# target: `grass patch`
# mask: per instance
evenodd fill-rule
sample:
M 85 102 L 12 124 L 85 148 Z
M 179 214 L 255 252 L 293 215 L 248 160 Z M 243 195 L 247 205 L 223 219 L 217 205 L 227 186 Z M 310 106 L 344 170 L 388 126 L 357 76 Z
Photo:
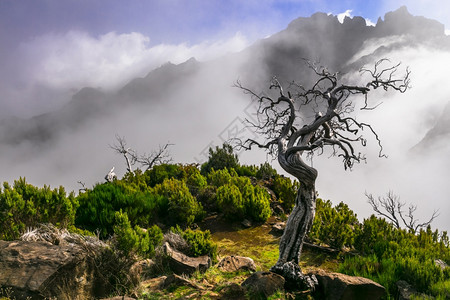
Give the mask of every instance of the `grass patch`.
M 263 226 L 254 227 L 232 231 L 223 231 L 212 233 L 212 240 L 218 244 L 218 254 L 221 256 L 234 255 L 250 257 L 254 260 L 258 270 L 267 270 L 276 263 L 279 253 L 278 247 L 279 245 L 279 238 L 275 237 L 269 233 L 272 228 L 268 225 L 261 225 Z

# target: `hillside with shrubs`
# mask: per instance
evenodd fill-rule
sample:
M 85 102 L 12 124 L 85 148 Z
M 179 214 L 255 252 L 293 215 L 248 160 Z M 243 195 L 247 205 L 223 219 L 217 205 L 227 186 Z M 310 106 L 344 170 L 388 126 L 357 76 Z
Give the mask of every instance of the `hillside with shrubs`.
M 59 229 L 83 236 L 93 236 L 108 244 L 117 257 L 131 261 L 151 259 L 162 263 L 146 275 L 147 279 L 171 272 L 160 257 L 163 241 L 178 239 L 184 253 L 193 257 L 209 255 L 213 264 L 217 263 L 220 254 L 231 250 L 215 235 L 217 230 L 210 224 L 226 224 L 230 231 L 239 232 L 244 229 L 242 221 L 246 220 L 252 229 L 267 225 L 270 220 L 284 221 L 295 204 L 295 195 L 300 183 L 280 174 L 267 162 L 258 166 L 241 165 L 229 145 L 210 150 L 209 160 L 204 165 L 174 164 L 159 164 L 144 172 L 139 170 L 127 173 L 121 178 L 110 182 L 98 183 L 77 193 L 66 192 L 64 188 L 36 187 L 26 182 L 25 178 L 20 178 L 11 184 L 5 182 L 0 192 L 0 239 L 8 241 L 19 240 L 24 233 L 43 224 L 50 224 Z M 323 252 L 309 252 L 306 256 L 322 256 L 321 260 L 334 262 L 320 266 L 332 271 L 369 278 L 383 285 L 387 290 L 386 299 L 397 299 L 398 289 L 396 283 L 402 280 L 410 284 L 420 296 L 441 299 L 450 299 L 450 246 L 447 232 L 442 232 L 429 226 L 416 232 L 396 227 L 384 219 L 373 215 L 362 221 L 343 201 L 335 205 L 329 200 L 317 199 L 316 216 L 307 242 L 312 245 L 333 250 L 333 254 L 323 260 Z M 141 299 L 171 299 L 174 295 L 185 296 L 193 291 L 181 288 L 177 295 L 174 289 L 156 293 L 137 289 L 138 283 L 128 281 L 125 275 L 122 282 L 115 282 L 116 293 L 133 295 Z M 213 298 L 230 282 L 234 282 L 248 276 L 249 272 L 235 273 L 228 278 L 213 266 L 205 275 L 195 274 L 193 280 L 208 280 L 216 283 L 210 288 L 212 296 L 202 295 L 204 299 Z M 249 245 L 259 269 L 264 270 L 276 261 L 278 251 L 276 243 L 270 249 Z M 289 292 L 281 291 L 274 298 L 289 298 Z

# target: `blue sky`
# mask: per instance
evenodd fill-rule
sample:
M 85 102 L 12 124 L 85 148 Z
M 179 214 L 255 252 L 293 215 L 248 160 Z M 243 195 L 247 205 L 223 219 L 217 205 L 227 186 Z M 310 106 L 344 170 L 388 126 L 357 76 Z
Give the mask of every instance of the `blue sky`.
M 0 0 L 0 92 L 1 118 L 7 115 L 30 116 L 44 112 L 62 103 L 83 86 L 91 86 L 111 90 L 119 87 L 135 76 L 143 76 L 151 70 L 168 61 L 179 63 L 195 56 L 198 60 L 208 60 L 226 53 L 239 51 L 257 40 L 283 30 L 295 18 L 309 16 L 319 11 L 336 15 L 345 13 L 350 16 L 361 16 L 374 23 L 387 12 L 405 5 L 413 15 L 421 15 L 447 23 L 445 28 L 450 28 L 450 0 L 407 0 L 399 1 L 353 0 L 333 1 L 311 0 L 189 0 L 36 0 Z
M 278 1 L 266 0 L 231 0 L 227 1 L 213 0 L 131 0 L 127 1 L 119 0 L 0 0 L 0 30 L 2 40 L 6 38 L 16 43 L 37 36 L 50 32 L 55 33 L 63 33 L 70 30 L 76 30 L 88 32 L 95 37 L 112 31 L 119 33 L 139 32 L 149 37 L 152 44 L 165 43 L 197 43 L 207 39 L 214 39 L 227 34 L 233 34 L 238 31 L 253 39 L 284 29 L 290 21 L 301 16 L 308 16 L 318 11 L 336 14 L 351 10 L 351 14 L 366 17 L 374 22 L 388 11 L 395 9 L 405 4 L 411 13 L 436 19 L 450 27 L 447 10 L 450 6 L 446 0 L 416 0 L 394 1 L 362 0 L 327 1 L 317 0 L 282 0 Z

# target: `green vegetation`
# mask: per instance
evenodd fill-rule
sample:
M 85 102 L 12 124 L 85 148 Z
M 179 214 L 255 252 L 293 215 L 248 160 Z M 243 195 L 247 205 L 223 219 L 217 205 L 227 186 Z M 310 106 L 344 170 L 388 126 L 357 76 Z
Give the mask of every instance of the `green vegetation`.
M 76 196 L 72 193 L 67 194 L 62 186 L 53 190 L 46 186 L 39 188 L 27 183 L 22 177 L 11 185 L 5 182 L 0 190 L 0 240 L 16 240 L 30 227 L 34 227 L 41 223 L 51 223 L 57 227 L 84 234 L 98 233 L 101 239 L 109 240 L 115 251 L 124 257 L 152 258 L 163 239 L 163 232 L 170 230 L 180 236 L 188 244 L 187 254 L 193 256 L 209 255 L 215 263 L 217 255 L 239 255 L 252 257 L 260 270 L 267 270 L 277 261 L 279 239 L 270 234 L 270 226 L 253 226 L 244 230 L 240 224 L 243 219 L 251 220 L 255 224 L 263 224 L 271 215 L 271 201 L 277 201 L 287 214 L 294 207 L 299 183 L 279 174 L 267 163 L 256 166 L 241 166 L 230 146 L 224 144 L 222 148 L 210 149 L 210 159 L 200 168 L 195 165 L 166 164 L 158 165 L 145 172 L 138 170 L 112 182 L 97 184 Z M 443 267 L 450 262 L 450 243 L 447 233 L 428 228 L 415 232 L 397 228 L 385 220 L 375 216 L 359 221 L 355 213 L 343 202 L 333 205 L 330 200 L 317 199 L 316 216 L 308 238 L 310 242 L 334 248 L 341 252 L 334 256 L 303 249 L 301 268 L 320 267 L 352 275 L 367 277 L 385 286 L 391 299 L 397 294 L 396 281 L 401 280 L 408 282 L 419 292 L 441 299 L 448 299 L 450 288 L 450 267 Z M 207 299 L 228 283 L 247 277 L 247 272 L 229 275 L 212 268 L 207 273 L 194 275 L 200 282 L 205 280 L 215 285 L 214 290 L 205 290 L 201 296 Z M 204 226 L 204 217 L 214 217 L 214 222 L 223 224 L 224 230 L 215 231 L 192 229 Z M 170 295 L 191 295 L 197 292 L 192 287 L 173 290 Z M 168 295 L 146 294 L 143 299 L 164 298 Z
M 46 186 L 39 188 L 27 183 L 24 177 L 15 181 L 13 187 L 5 182 L 0 190 L 0 239 L 5 240 L 11 240 L 18 239 L 25 229 L 40 223 L 51 223 L 59 227 L 64 228 L 73 225 L 78 205 L 78 201 L 72 192 L 68 196 L 63 187 L 51 190 L 50 187 Z
M 316 218 L 308 238 L 318 243 L 323 243 L 339 249 L 345 246 L 357 255 L 347 255 L 343 252 L 343 259 L 338 268 L 338 272 L 372 279 L 385 287 L 392 298 L 397 294 L 396 281 L 404 280 L 413 286 L 417 291 L 444 299 L 448 294 L 448 288 L 450 277 L 450 267 L 441 268 L 435 261 L 440 260 L 446 263 L 450 263 L 450 246 L 447 232 L 432 231 L 430 226 L 425 230 L 421 230 L 417 233 L 397 228 L 386 220 L 373 215 L 360 223 L 353 212 L 342 202 L 333 207 L 330 201 L 324 201 L 318 198 Z
M 312 228 L 308 236 L 317 243 L 319 242 L 327 244 L 334 248 L 340 249 L 345 246 L 348 247 L 352 247 L 355 237 L 358 236 L 360 227 L 356 214 L 350 210 L 348 206 L 342 202 L 333 208 L 330 200 L 324 201 L 318 197 L 316 204 L 316 216 L 314 220 Z

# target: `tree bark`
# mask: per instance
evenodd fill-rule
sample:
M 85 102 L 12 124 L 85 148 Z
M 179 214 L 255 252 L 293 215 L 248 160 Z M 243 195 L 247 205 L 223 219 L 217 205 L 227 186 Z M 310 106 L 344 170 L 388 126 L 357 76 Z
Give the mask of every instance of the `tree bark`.
M 271 271 L 280 274 L 286 279 L 287 285 L 293 288 L 314 288 L 315 283 L 309 278 L 303 275 L 298 265 L 302 248 L 305 238 L 312 226 L 315 214 L 316 204 L 316 198 L 315 181 L 318 175 L 317 170 L 307 165 L 301 158 L 301 152 L 296 152 L 289 154 L 286 141 L 282 140 L 279 143 L 278 161 L 285 171 L 296 177 L 300 181 L 300 186 L 298 190 L 294 207 L 288 218 L 285 229 L 280 241 L 279 250 L 279 258 L 277 262 L 271 269 Z

